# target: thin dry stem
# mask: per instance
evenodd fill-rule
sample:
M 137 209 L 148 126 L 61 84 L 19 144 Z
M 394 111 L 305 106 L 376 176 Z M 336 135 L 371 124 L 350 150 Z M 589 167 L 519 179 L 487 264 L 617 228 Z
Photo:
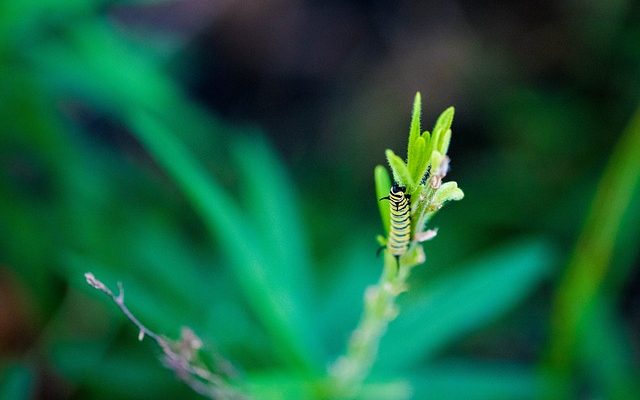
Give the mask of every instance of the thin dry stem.
M 218 355 L 214 355 L 219 370 L 211 372 L 205 364 L 197 360 L 197 353 L 202 347 L 203 343 L 190 328 L 184 327 L 179 340 L 175 341 L 158 334 L 146 327 L 128 308 L 124 300 L 124 290 L 121 282 L 117 282 L 118 290 L 117 295 L 107 286 L 88 271 L 84 276 L 89 285 L 109 296 L 122 312 L 139 330 L 138 340 L 143 340 L 145 336 L 151 338 L 163 352 L 163 364 L 168 368 L 174 371 L 177 377 L 197 393 L 208 398 L 219 400 L 235 400 L 248 399 L 245 395 L 240 393 L 227 382 L 223 377 L 229 377 L 235 374 L 229 362 Z

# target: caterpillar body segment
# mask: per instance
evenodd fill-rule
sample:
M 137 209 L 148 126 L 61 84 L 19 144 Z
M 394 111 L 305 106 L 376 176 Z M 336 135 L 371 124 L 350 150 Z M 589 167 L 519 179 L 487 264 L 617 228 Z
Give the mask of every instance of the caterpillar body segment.
M 405 194 L 406 188 L 394 183 L 390 190 L 389 196 L 382 198 L 389 200 L 390 208 L 390 214 L 391 218 L 389 235 L 386 247 L 390 254 L 396 258 L 397 264 L 399 267 L 399 259 L 407 250 L 409 246 L 411 233 L 410 204 L 410 195 Z

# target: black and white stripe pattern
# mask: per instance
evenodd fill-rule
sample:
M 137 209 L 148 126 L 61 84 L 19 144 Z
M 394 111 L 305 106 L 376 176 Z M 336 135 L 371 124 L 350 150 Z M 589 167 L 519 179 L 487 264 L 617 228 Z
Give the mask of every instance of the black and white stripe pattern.
M 395 256 L 397 260 L 407 251 L 409 245 L 411 229 L 410 210 L 410 196 L 405 193 L 407 187 L 401 187 L 395 182 L 390 191 L 388 198 L 390 205 L 390 214 L 391 216 L 390 231 L 387 243 L 387 248 L 391 255 Z

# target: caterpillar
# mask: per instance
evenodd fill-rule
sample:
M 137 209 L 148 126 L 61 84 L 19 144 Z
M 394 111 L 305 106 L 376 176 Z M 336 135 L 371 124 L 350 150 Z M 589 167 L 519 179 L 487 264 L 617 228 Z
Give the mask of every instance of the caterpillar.
M 387 249 L 395 258 L 399 267 L 399 259 L 407 250 L 409 245 L 411 228 L 410 211 L 410 195 L 406 194 L 406 187 L 394 183 L 390 190 L 389 196 L 385 197 L 379 200 L 389 199 L 391 220 L 389 236 L 387 242 Z

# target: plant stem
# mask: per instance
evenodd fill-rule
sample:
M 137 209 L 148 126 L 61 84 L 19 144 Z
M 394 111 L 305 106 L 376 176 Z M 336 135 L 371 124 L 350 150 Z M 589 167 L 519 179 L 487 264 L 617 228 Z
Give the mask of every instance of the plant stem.
M 398 266 L 395 257 L 385 252 L 384 268 L 378 283 L 367 288 L 364 297 L 364 310 L 357 328 L 353 331 L 347 346 L 346 354 L 338 358 L 329 368 L 330 386 L 332 397 L 347 399 L 355 397 L 361 388 L 362 384 L 369 373 L 377 356 L 380 340 L 385 333 L 390 322 L 395 319 L 398 314 L 396 299 L 407 287 L 406 283 L 412 267 L 424 261 L 424 256 L 421 246 L 417 245 L 412 247 L 401 259 Z

